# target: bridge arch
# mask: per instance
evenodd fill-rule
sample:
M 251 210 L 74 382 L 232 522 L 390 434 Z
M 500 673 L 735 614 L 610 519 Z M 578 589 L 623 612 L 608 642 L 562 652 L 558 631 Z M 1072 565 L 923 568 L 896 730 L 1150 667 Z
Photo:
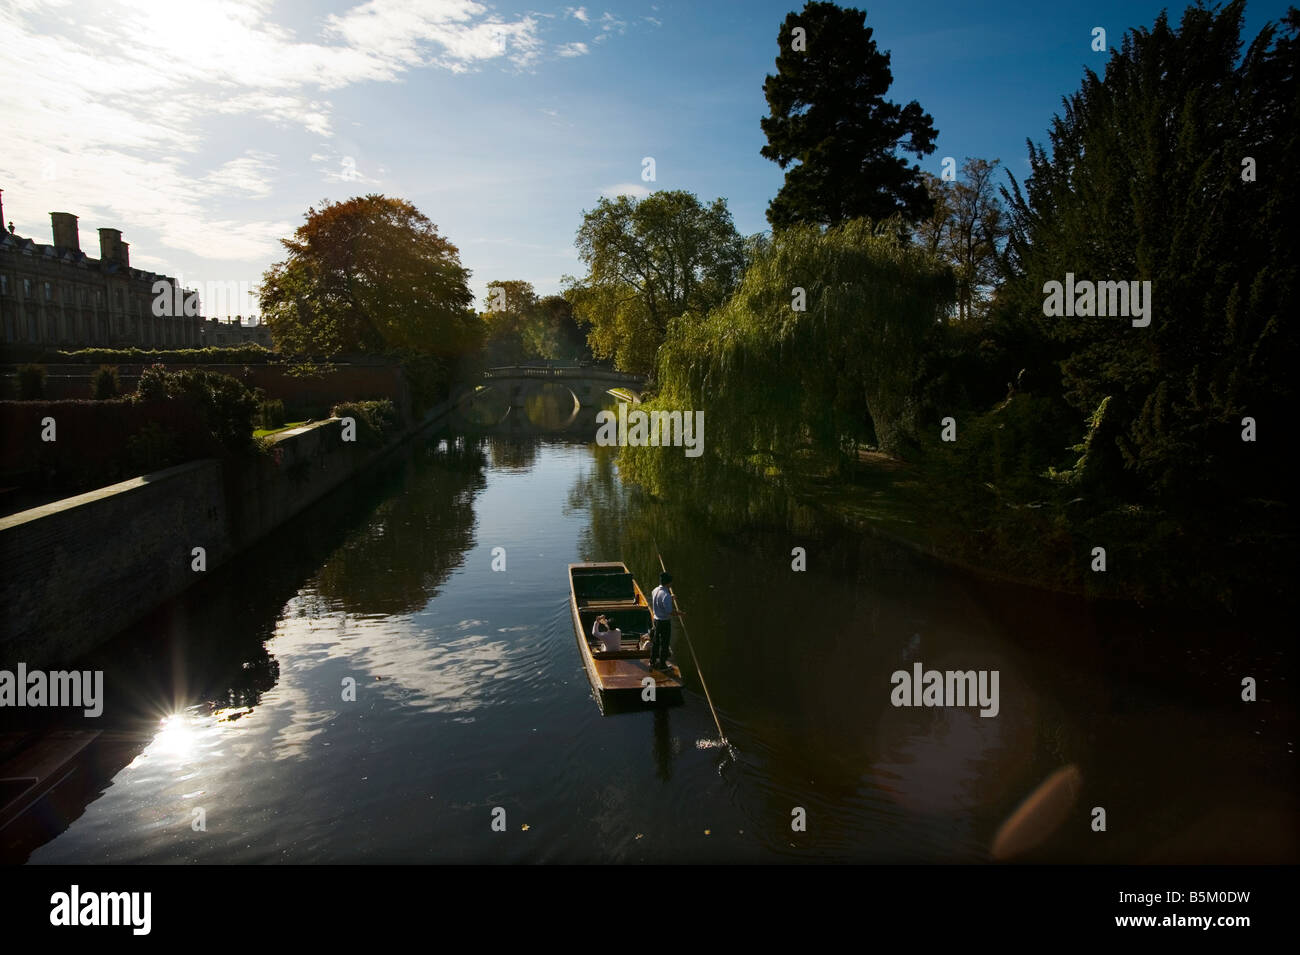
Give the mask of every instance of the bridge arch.
M 554 362 L 488 368 L 476 381 L 463 383 L 452 391 L 453 419 L 458 425 L 473 429 L 536 434 L 563 433 L 581 424 L 594 426 L 596 412 L 608 405 L 608 396 L 639 405 L 645 384 L 645 377 L 588 365 Z M 563 421 L 553 420 L 543 411 L 540 416 L 535 399 L 544 393 L 559 398 L 561 409 L 571 398 L 573 405 Z

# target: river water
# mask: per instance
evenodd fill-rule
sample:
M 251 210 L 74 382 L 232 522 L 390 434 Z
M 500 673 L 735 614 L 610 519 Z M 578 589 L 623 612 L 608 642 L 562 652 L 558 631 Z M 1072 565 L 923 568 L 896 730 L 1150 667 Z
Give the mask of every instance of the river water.
M 621 484 L 611 450 L 562 440 L 433 438 L 402 450 L 365 483 L 336 494 L 84 664 L 106 669 L 104 729 L 103 775 L 77 804 L 47 813 L 47 831 L 17 851 L 34 863 L 783 861 L 986 862 L 997 827 L 1053 771 L 1074 764 L 1084 780 L 1078 801 L 1029 859 L 1070 862 L 1296 861 L 1289 638 L 1234 633 L 1223 623 L 1170 620 L 987 584 L 931 566 L 890 545 L 823 528 L 712 531 L 699 506 L 649 501 Z M 625 560 L 648 593 L 658 572 L 656 545 L 672 569 L 690 637 L 731 748 L 722 747 L 680 627 L 673 646 L 690 688 L 681 705 L 601 716 L 582 668 L 567 605 L 566 564 L 580 560 Z M 891 673 L 924 669 L 998 671 L 999 713 L 988 718 L 972 707 L 893 707 Z M 1241 677 L 1258 680 L 1259 701 L 1241 701 Z M 805 548 L 807 570 L 792 570 L 792 548 Z M 1106 810 L 1106 830 L 1094 831 L 1095 807 Z

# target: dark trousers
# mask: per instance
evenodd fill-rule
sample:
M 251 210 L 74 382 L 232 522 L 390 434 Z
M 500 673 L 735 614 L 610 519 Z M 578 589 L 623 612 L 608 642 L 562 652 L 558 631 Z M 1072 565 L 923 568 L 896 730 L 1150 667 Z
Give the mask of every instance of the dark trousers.
M 667 663 L 670 648 L 671 632 L 671 619 L 660 620 L 655 618 L 650 645 L 650 661 L 652 665 Z

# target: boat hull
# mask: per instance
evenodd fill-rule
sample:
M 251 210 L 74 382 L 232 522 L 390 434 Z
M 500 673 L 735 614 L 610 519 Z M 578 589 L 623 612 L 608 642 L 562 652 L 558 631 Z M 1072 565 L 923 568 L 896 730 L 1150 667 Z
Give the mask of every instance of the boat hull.
M 608 703 L 639 701 L 647 705 L 679 701 L 683 687 L 680 670 L 671 663 L 663 668 L 650 668 L 648 636 L 652 622 L 647 598 L 622 562 L 588 562 L 569 565 L 570 611 L 580 654 L 591 686 L 603 711 Z M 604 651 L 592 647 L 591 628 L 595 618 L 603 613 L 625 633 L 624 648 L 618 651 Z

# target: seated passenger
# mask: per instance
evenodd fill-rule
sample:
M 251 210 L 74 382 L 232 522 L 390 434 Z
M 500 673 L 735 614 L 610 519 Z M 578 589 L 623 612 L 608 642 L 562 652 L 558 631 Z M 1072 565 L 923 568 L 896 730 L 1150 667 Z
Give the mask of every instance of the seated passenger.
M 592 637 L 602 642 L 602 650 L 608 651 L 621 649 L 622 632 L 617 628 L 610 627 L 607 617 L 601 615 L 593 622 Z

